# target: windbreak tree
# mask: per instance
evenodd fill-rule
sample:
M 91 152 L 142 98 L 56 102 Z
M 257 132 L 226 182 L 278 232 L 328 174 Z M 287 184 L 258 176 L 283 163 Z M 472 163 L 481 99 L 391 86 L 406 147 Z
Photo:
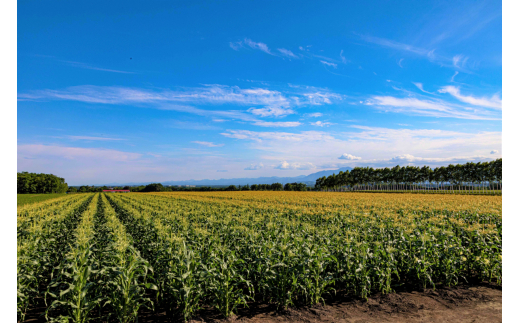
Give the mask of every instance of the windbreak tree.
M 42 174 L 23 172 L 19 172 L 17 175 L 17 194 L 54 193 L 63 193 L 67 192 L 68 186 L 64 178 L 61 178 L 52 174 Z
M 146 185 L 142 191 L 143 192 L 159 192 L 164 191 L 164 186 L 160 183 L 154 183 Z
M 428 166 L 419 167 L 415 166 L 398 166 L 375 169 L 370 167 L 356 167 L 350 171 L 341 172 L 325 177 L 317 178 L 315 186 L 316 190 L 384 190 L 432 190 L 445 192 L 459 190 L 482 191 L 501 190 L 502 172 L 502 158 L 494 161 L 462 164 L 443 166 L 433 169 Z

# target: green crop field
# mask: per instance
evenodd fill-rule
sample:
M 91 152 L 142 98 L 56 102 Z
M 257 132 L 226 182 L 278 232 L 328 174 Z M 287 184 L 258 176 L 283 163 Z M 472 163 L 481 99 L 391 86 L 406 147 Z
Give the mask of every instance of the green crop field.
M 17 194 L 17 206 L 23 206 L 23 205 L 35 203 L 40 202 L 51 199 L 62 197 L 68 194 L 64 193 L 56 193 L 54 194 Z
M 88 320 L 103 321 L 134 322 L 144 311 L 166 311 L 179 320 L 189 320 L 203 308 L 211 308 L 227 318 L 252 302 L 269 303 L 280 309 L 323 302 L 327 298 L 344 295 L 365 299 L 373 293 L 392 293 L 398 289 L 417 290 L 484 281 L 502 285 L 502 198 L 497 196 L 300 192 L 175 192 L 175 193 L 75 194 L 56 200 L 18 207 L 17 224 L 18 240 L 18 318 L 24 322 L 27 311 L 42 307 L 40 314 L 50 320 L 84 322 Z

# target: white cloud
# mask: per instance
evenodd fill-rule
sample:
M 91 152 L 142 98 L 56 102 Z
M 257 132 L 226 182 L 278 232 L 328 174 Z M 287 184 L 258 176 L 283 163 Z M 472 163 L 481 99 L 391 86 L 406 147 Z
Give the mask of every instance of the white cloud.
M 423 56 L 434 55 L 432 54 L 428 54 L 432 51 L 425 49 L 406 44 L 387 39 L 370 36 L 364 35 L 359 35 L 364 41 L 386 47 L 409 52 L 417 54 Z
M 303 96 L 307 99 L 305 100 L 299 100 L 298 103 L 300 105 L 304 105 L 308 104 L 311 105 L 315 105 L 332 104 L 333 99 L 334 100 L 342 100 L 342 96 L 338 94 L 330 92 L 321 92 L 319 91 L 315 92 L 303 93 Z
M 383 47 L 390 48 L 400 51 L 411 53 L 425 58 L 442 66 L 450 65 L 456 68 L 462 69 L 467 62 L 468 58 L 462 55 L 458 55 L 454 57 L 449 57 L 441 55 L 436 54 L 434 49 L 429 49 L 416 46 L 387 39 L 365 35 L 357 34 L 360 38 L 366 42 L 378 45 Z M 402 61 L 399 61 L 399 66 L 402 67 Z
M 245 44 L 254 49 L 257 49 L 262 51 L 270 55 L 274 55 L 269 49 L 267 45 L 264 43 L 259 42 L 255 42 L 247 38 L 244 41 Z
M 276 117 L 280 117 L 296 113 L 294 111 L 294 110 L 288 108 L 278 107 L 267 107 L 263 108 L 252 108 L 248 109 L 248 112 L 252 113 L 252 114 L 261 116 L 262 117 L 268 117 L 272 116 Z
M 143 156 L 139 153 L 124 152 L 110 149 L 73 147 L 37 144 L 23 144 L 18 146 L 18 157 L 28 157 L 32 159 L 36 159 L 46 157 L 58 157 L 61 159 L 72 161 L 74 160 L 79 161 L 86 159 L 92 160 L 93 159 L 99 159 L 116 162 L 126 162 L 136 160 Z
M 337 64 L 335 63 L 329 62 L 322 60 L 320 60 L 321 63 L 328 66 L 333 66 L 331 67 L 337 68 Z
M 257 121 L 252 124 L 255 125 L 265 127 L 296 127 L 301 125 L 301 123 L 299 122 L 271 122 L 261 121 Z
M 317 121 L 315 122 L 311 122 L 310 124 L 312 125 L 321 127 L 326 126 L 333 125 L 333 123 L 327 122 Z
M 254 105 L 274 108 L 279 107 L 288 108 L 292 106 L 332 104 L 331 99 L 341 100 L 343 96 L 324 89 L 311 87 L 291 86 L 298 90 L 285 94 L 279 91 L 262 88 L 241 88 L 237 86 L 230 86 L 215 84 L 192 88 L 186 87 L 175 90 L 152 91 L 145 89 L 104 86 L 93 86 L 89 85 L 69 87 L 63 90 L 39 90 L 18 94 L 19 99 L 40 100 L 47 99 L 77 101 L 91 103 L 114 104 L 135 104 L 133 105 L 176 103 L 208 104 L 223 105 L 221 104 Z M 180 106 L 186 109 L 191 107 Z
M 291 58 L 295 58 L 298 59 L 299 57 L 295 55 L 292 51 L 282 48 L 278 48 L 278 51 L 283 55 Z
M 251 122 L 258 126 L 275 127 L 294 127 L 301 124 L 297 122 L 274 123 L 261 120 L 254 116 L 267 117 L 283 117 L 295 113 L 292 107 L 297 107 L 330 104 L 343 98 L 343 96 L 321 88 L 290 85 L 290 92 L 285 93 L 264 88 L 240 88 L 236 86 L 229 86 L 214 84 L 193 88 L 182 88 L 175 90 L 168 90 L 154 91 L 150 90 L 120 87 L 88 86 L 80 86 L 70 87 L 63 90 L 42 90 L 19 94 L 19 99 L 38 100 L 60 100 L 77 101 L 98 104 L 132 105 L 137 107 L 161 109 L 199 115 L 212 118 L 216 121 L 227 120 L 237 120 Z M 203 109 L 185 104 L 218 105 L 232 104 L 240 106 L 252 106 L 247 112 L 242 110 L 225 110 Z M 184 127 L 182 124 L 177 127 Z
M 244 89 L 234 86 L 229 86 L 214 84 L 196 88 L 184 88 L 180 90 L 173 90 L 153 91 L 142 89 L 119 87 L 89 86 L 91 85 L 69 87 L 64 90 L 41 90 L 19 95 L 20 98 L 31 99 L 56 99 L 78 101 L 92 103 L 117 104 L 132 104 L 155 103 L 178 102 L 185 102 L 207 104 L 227 104 L 282 106 L 287 107 L 291 104 L 290 100 L 281 93 L 277 91 L 272 91 L 267 89 L 257 88 Z
M 403 68 L 402 63 L 404 59 L 402 58 L 401 58 L 398 63 L 398 65 L 402 68 Z
M 263 169 L 264 167 L 263 163 L 258 163 L 260 164 L 252 164 L 249 166 L 243 169 L 246 170 L 256 170 Z
M 68 136 L 66 137 L 72 140 L 78 140 L 97 141 L 117 141 L 124 140 L 126 139 L 115 138 L 103 137 L 85 136 Z
M 423 85 L 422 83 L 416 82 L 412 82 L 418 89 L 425 93 L 432 94 L 434 93 L 429 92 L 424 90 Z
M 245 139 L 255 141 L 269 140 L 291 142 L 304 142 L 319 141 L 329 139 L 333 139 L 333 137 L 328 134 L 324 132 L 312 131 L 304 131 L 300 133 L 276 132 L 258 132 L 246 130 L 228 130 L 221 135 L 231 138 L 240 139 Z
M 211 125 L 207 123 L 192 122 L 188 121 L 173 120 L 170 122 L 168 122 L 167 127 L 169 127 L 179 129 L 203 130 L 216 130 L 221 129 L 221 128 L 214 126 Z M 211 120 L 215 122 L 217 121 L 215 120 Z
M 97 67 L 95 66 L 80 62 L 68 61 L 64 61 L 60 60 L 60 62 L 66 63 L 66 64 L 71 66 L 85 69 L 101 71 L 108 72 L 124 74 L 136 74 L 133 72 L 125 71 L 110 69 Z
M 497 150 L 493 150 L 489 153 L 492 154 L 497 154 L 500 152 Z
M 451 77 L 450 82 L 454 82 L 455 77 L 460 73 L 457 71 L 455 71 L 454 75 Z
M 192 143 L 195 143 L 203 146 L 210 147 L 221 147 L 225 145 L 223 144 L 215 144 L 211 142 L 201 141 L 192 141 Z
M 453 57 L 453 66 L 457 68 L 464 68 L 468 60 L 468 57 L 460 54 Z
M 240 41 L 236 42 L 230 42 L 229 44 L 232 49 L 236 51 L 237 51 L 242 47 L 242 42 Z
M 469 113 L 467 107 L 460 106 L 440 100 L 423 100 L 415 98 L 400 98 L 389 96 L 374 96 L 364 102 L 367 105 L 379 107 L 384 110 L 392 112 L 435 117 L 447 117 L 464 119 L 483 120 L 500 120 L 500 116 L 491 113 L 487 111 L 472 109 Z
M 230 138 L 247 141 L 248 148 L 262 153 L 262 160 L 285 161 L 305 163 L 309 162 L 315 165 L 324 165 L 331 164 L 334 160 L 339 161 L 337 151 L 363 152 L 363 160 L 344 160 L 349 166 L 386 165 L 397 164 L 389 160 L 394 157 L 407 155 L 420 156 L 424 159 L 414 159 L 415 163 L 421 164 L 436 165 L 466 160 L 489 159 L 491 150 L 498 150 L 501 146 L 501 132 L 485 132 L 471 133 L 433 129 L 394 129 L 352 125 L 349 132 L 331 134 L 323 131 L 304 131 L 293 133 L 280 131 L 272 132 L 260 132 L 244 130 L 228 130 L 221 135 Z
M 405 155 L 396 156 L 390 159 L 391 162 L 398 162 L 396 163 L 403 162 L 413 162 L 419 160 L 419 159 L 409 154 L 403 154 Z
M 360 160 L 361 158 L 362 157 L 357 157 L 350 154 L 345 153 L 341 155 L 338 159 L 349 160 Z
M 347 59 L 343 56 L 343 52 L 345 51 L 341 50 L 340 52 L 340 56 L 342 63 L 346 64 L 347 63 Z
M 489 160 L 489 158 L 482 156 L 471 156 L 460 158 L 462 157 L 446 157 L 442 158 L 432 157 L 427 158 L 421 157 L 417 157 L 410 154 L 402 154 L 404 155 L 399 155 L 386 160 L 374 161 L 379 163 L 400 164 L 417 164 L 415 165 L 424 164 L 439 164 L 439 165 L 451 163 L 463 163 L 470 162 L 476 160 Z
M 496 94 L 490 98 L 480 97 L 480 98 L 468 95 L 469 96 L 465 96 L 460 93 L 460 88 L 453 86 L 444 86 L 437 92 L 444 93 L 448 93 L 450 94 L 462 102 L 468 103 L 472 105 L 485 107 L 497 109 L 501 109 L 502 105 L 502 100 Z
M 318 112 L 314 113 L 310 113 L 304 115 L 307 117 L 319 117 L 323 116 L 323 114 Z
M 275 169 L 286 170 L 292 169 L 293 170 L 305 170 L 314 169 L 317 167 L 311 163 L 307 162 L 302 162 L 304 163 L 298 162 L 289 163 L 286 161 L 282 161 L 279 165 L 275 167 Z

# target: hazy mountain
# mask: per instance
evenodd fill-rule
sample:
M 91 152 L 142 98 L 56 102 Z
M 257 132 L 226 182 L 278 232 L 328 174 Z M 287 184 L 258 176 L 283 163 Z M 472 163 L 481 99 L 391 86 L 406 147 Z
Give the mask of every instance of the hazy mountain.
M 228 185 L 265 184 L 280 183 L 284 184 L 286 183 L 301 182 L 312 186 L 318 178 L 331 175 L 334 173 L 339 173 L 339 171 L 352 170 L 352 167 L 344 167 L 336 170 L 326 170 L 306 175 L 302 175 L 294 177 L 280 177 L 276 176 L 270 177 L 246 178 L 219 179 L 215 180 L 204 179 L 200 180 L 169 181 L 160 182 L 164 185 L 195 185 L 199 186 L 203 185 L 212 186 Z M 122 184 L 118 183 L 104 184 L 110 186 L 139 185 L 145 185 L 150 183 L 128 183 Z M 95 185 L 99 187 L 104 185 Z

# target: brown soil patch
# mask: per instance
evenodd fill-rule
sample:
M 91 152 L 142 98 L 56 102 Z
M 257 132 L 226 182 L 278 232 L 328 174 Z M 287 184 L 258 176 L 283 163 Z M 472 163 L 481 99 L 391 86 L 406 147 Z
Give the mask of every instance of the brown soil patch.
M 212 309 L 203 310 L 192 322 L 243 322 L 252 323 L 265 322 L 269 323 L 290 322 L 316 322 L 361 323 L 402 322 L 406 323 L 425 322 L 502 322 L 502 292 L 500 287 L 489 285 L 471 287 L 465 286 L 438 289 L 434 291 L 429 289 L 422 292 L 400 292 L 383 295 L 374 295 L 365 300 L 336 297 L 325 302 L 327 304 L 301 308 L 291 308 L 285 311 L 277 311 L 275 306 L 258 303 L 251 303 L 248 308 L 240 309 L 235 317 L 226 320 Z M 145 313 L 139 318 L 139 322 L 178 322 L 178 318 L 171 317 L 164 312 L 157 313 Z M 33 316 L 29 321 L 40 321 Z

